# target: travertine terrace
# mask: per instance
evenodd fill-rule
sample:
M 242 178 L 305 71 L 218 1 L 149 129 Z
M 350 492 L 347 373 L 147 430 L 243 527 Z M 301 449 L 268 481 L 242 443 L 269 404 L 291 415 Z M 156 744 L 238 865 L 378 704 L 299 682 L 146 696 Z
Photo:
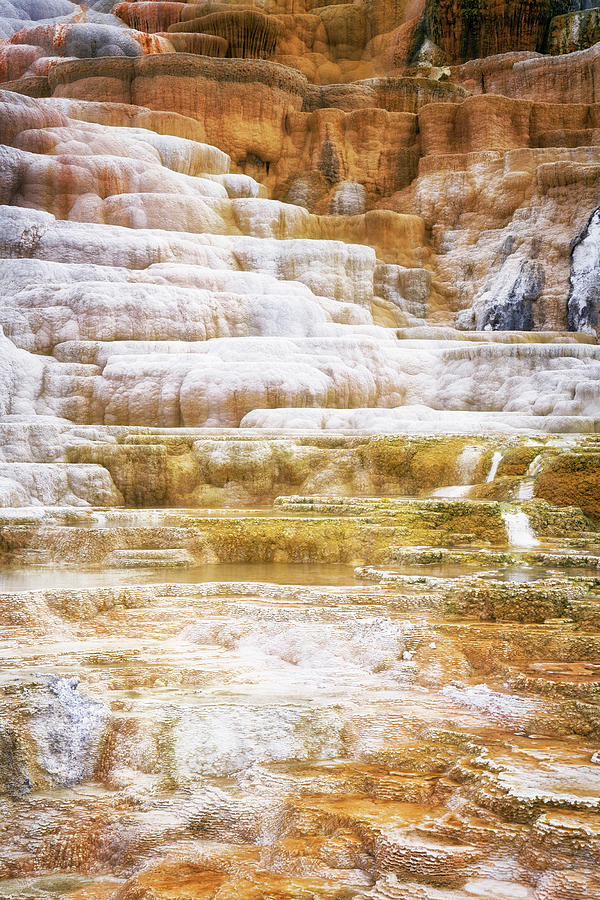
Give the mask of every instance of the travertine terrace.
M 316 0 L 125 0 L 0 0 L 0 897 L 55 900 L 599 900 L 600 872 L 600 11 L 593 0 L 359 0 L 320 6 Z

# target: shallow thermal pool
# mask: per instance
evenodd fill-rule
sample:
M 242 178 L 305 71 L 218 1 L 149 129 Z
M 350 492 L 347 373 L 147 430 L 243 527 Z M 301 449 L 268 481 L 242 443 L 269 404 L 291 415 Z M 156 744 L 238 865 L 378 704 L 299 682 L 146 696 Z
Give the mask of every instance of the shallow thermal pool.
M 199 584 L 209 582 L 263 582 L 276 584 L 349 586 L 363 582 L 355 576 L 355 566 L 338 564 L 240 563 L 236 564 L 211 564 L 187 567 L 165 566 L 141 566 L 133 568 L 90 568 L 44 565 L 28 567 L 8 567 L 0 570 L 0 591 L 21 591 L 51 589 L 72 589 L 123 584 L 153 584 L 164 583 Z M 472 576 L 512 582 L 527 582 L 564 575 L 598 577 L 598 569 L 578 568 L 568 570 L 532 565 L 502 567 L 480 566 L 463 566 L 456 564 L 428 565 L 385 565 L 385 571 L 412 576 L 428 575 L 443 578 L 457 578 Z

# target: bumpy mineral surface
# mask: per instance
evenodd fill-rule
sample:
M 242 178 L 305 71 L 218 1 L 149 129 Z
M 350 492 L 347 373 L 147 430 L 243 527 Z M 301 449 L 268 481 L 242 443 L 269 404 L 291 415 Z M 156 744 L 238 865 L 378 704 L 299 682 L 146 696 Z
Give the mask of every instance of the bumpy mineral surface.
M 90 0 L 0 0 L 0 897 L 56 900 L 597 900 L 600 888 L 600 14 L 593 0 L 358 0 L 319 6 L 316 0 Z

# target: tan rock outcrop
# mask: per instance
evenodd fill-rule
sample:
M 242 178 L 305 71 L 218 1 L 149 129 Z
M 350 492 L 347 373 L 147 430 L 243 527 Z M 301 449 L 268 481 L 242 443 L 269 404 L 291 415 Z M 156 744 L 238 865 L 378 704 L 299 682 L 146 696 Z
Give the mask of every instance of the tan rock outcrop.
M 600 104 L 563 104 L 534 102 L 492 95 L 470 97 L 461 104 L 429 104 L 418 113 L 422 152 L 426 165 L 428 156 L 452 154 L 470 154 L 544 146 L 561 147 L 579 147 L 596 144 L 600 122 Z
M 530 53 L 509 53 L 481 60 L 473 60 L 454 70 L 454 77 L 472 93 L 484 93 L 501 94 L 509 97 L 559 103 L 593 103 L 598 101 L 599 97 L 596 87 L 600 62 L 600 49 L 597 44 L 588 49 L 553 57 Z

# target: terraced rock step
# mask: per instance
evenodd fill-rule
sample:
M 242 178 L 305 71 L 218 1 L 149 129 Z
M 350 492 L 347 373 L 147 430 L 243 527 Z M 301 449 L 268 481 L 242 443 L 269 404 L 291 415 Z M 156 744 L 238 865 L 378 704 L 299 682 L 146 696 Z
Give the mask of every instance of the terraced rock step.
M 600 352 L 598 345 L 600 254 L 600 11 L 593 0 L 368 0 L 319 6 L 316 0 L 199 3 L 164 0 L 0 0 L 0 897 L 42 900 L 585 900 L 600 897 Z
M 390 554 L 390 558 L 399 563 L 422 566 L 445 565 L 488 567 L 500 566 L 510 568 L 544 566 L 563 569 L 593 569 L 600 568 L 600 556 L 574 552 L 568 553 L 522 551 L 499 552 L 485 548 L 464 551 L 442 548 L 414 547 L 416 548 L 396 548 Z
M 277 434 L 253 430 L 171 429 L 75 426 L 64 423 L 0 422 L 0 496 L 5 507 L 86 505 L 153 507 L 260 507 L 271 504 L 277 496 L 334 494 L 342 496 L 459 497 L 519 502 L 536 498 L 558 505 L 579 507 L 587 516 L 600 521 L 600 446 L 595 435 L 560 436 L 456 434 L 451 436 L 335 434 L 308 432 Z
M 578 509 L 556 510 L 532 501 L 520 508 L 495 502 L 459 500 L 393 500 L 281 497 L 272 509 L 211 511 L 191 510 L 159 510 L 150 516 L 145 512 L 104 513 L 50 510 L 33 516 L 0 515 L 0 532 L 4 562 L 16 564 L 34 554 L 48 553 L 55 563 L 115 566 L 272 562 L 321 563 L 363 563 L 389 560 L 391 547 L 435 542 L 437 546 L 512 545 L 528 547 L 546 538 L 554 542 L 569 529 L 568 541 L 592 548 L 598 544 L 598 533 Z M 535 522 L 536 535 L 530 523 Z
M 197 897 L 210 884 L 249 898 L 267 885 L 282 896 L 337 897 L 342 889 L 351 897 L 420 896 L 480 896 L 492 888 L 540 899 L 550 878 L 564 891 L 575 873 L 586 890 L 595 891 L 594 865 L 600 831 L 600 796 L 594 787 L 600 724 L 597 713 L 599 626 L 555 617 L 542 624 L 485 623 L 416 602 L 434 593 L 443 600 L 454 595 L 453 582 L 438 578 L 435 585 L 416 581 L 395 586 L 303 587 L 250 584 L 175 584 L 47 590 L 0 595 L 0 614 L 5 642 L 0 657 L 0 703 L 4 727 L 0 774 L 13 793 L 5 805 L 7 833 L 1 871 L 18 889 L 20 872 L 41 878 L 59 865 L 84 874 L 91 896 L 137 897 L 149 884 L 184 884 Z M 65 775 L 40 729 L 64 729 L 63 754 L 79 753 L 86 766 L 80 785 L 65 788 Z M 547 596 L 559 589 L 571 598 L 598 588 L 599 580 L 574 579 L 535 587 Z M 39 671 L 57 672 L 59 680 L 41 679 Z M 506 585 L 507 593 L 520 598 L 519 585 Z M 500 866 L 504 881 L 489 877 Z
M 598 455 L 594 437 L 370 437 L 337 435 L 256 438 L 256 434 L 55 426 L 46 444 L 39 428 L 6 423 L 7 474 L 18 473 L 24 455 L 38 460 L 27 464 L 42 485 L 44 470 L 96 467 L 115 492 L 156 490 L 197 473 L 227 508 L 137 508 L 97 506 L 19 506 L 0 510 L 3 588 L 0 592 L 0 785 L 6 794 L 0 889 L 52 898 L 53 876 L 69 871 L 59 890 L 71 899 L 145 897 L 159 885 L 161 898 L 227 892 L 239 899 L 261 896 L 337 898 L 489 898 L 491 891 L 539 900 L 554 892 L 596 891 L 600 795 L 595 789 L 599 742 L 600 540 L 593 479 Z M 556 497 L 569 477 L 588 512 L 535 497 L 543 481 Z M 373 494 L 351 497 L 314 491 L 328 480 L 328 487 L 360 483 Z M 266 499 L 277 485 L 312 485 L 312 492 Z M 262 506 L 234 507 L 253 479 Z M 388 496 L 389 487 L 420 496 Z M 514 499 L 531 483 L 530 499 Z
M 195 565 L 195 560 L 186 549 L 167 548 L 156 550 L 115 550 L 104 559 L 103 565 L 109 568 L 138 568 L 161 567 L 170 568 L 189 567 Z

